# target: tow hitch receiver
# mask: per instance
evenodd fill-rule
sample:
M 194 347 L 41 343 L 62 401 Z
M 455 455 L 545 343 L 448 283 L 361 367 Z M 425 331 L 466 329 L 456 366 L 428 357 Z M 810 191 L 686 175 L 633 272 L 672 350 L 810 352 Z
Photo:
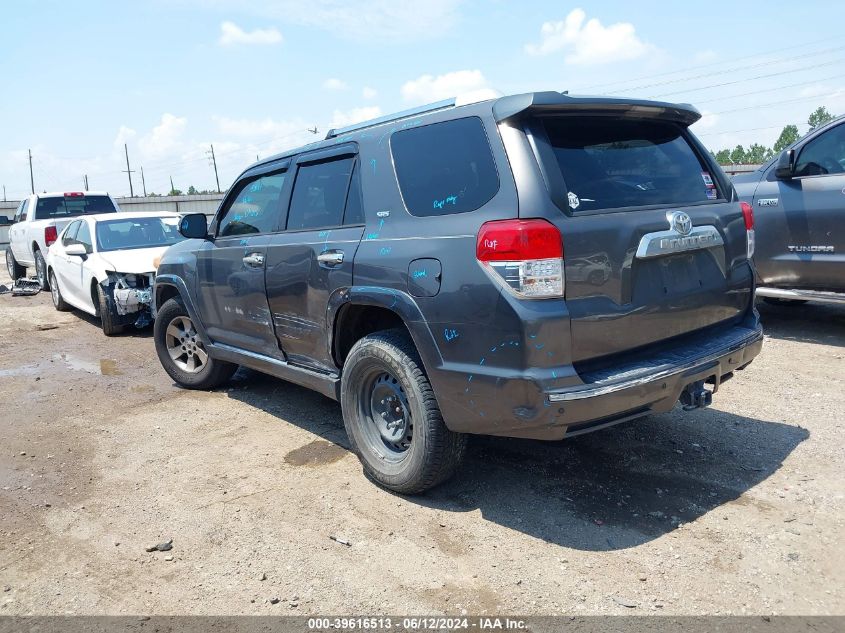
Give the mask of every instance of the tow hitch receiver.
M 689 411 L 695 409 L 708 407 L 712 402 L 712 392 L 705 388 L 705 380 L 699 380 L 686 386 L 682 392 L 680 398 L 684 410 Z

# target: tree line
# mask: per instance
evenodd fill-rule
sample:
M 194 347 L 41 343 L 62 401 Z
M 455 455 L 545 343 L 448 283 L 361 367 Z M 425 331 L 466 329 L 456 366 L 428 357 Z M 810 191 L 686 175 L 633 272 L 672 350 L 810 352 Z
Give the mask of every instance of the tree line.
M 732 149 L 722 149 L 712 153 L 720 165 L 741 164 L 760 164 L 764 163 L 800 138 L 797 125 L 790 124 L 785 126 L 772 148 L 756 143 L 751 144 L 746 150 L 741 144 Z M 823 106 L 819 106 L 808 118 L 809 132 L 827 123 L 836 117 Z

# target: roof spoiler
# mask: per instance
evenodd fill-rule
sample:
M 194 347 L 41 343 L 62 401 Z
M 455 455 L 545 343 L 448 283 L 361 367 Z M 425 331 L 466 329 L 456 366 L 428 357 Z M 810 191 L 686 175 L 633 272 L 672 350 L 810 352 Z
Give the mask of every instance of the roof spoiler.
M 678 104 L 646 100 L 596 96 L 571 96 L 565 93 L 546 91 L 512 95 L 499 98 L 493 103 L 493 115 L 497 122 L 518 118 L 523 115 L 547 112 L 574 111 L 590 112 L 603 111 L 616 111 L 628 116 L 674 120 L 688 126 L 699 120 L 702 115 L 695 107 L 689 104 Z

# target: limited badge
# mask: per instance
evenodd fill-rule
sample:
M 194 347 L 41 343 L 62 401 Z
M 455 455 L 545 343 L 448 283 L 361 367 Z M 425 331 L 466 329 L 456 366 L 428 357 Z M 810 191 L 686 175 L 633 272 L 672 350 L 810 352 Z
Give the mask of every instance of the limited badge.
M 580 205 L 580 201 L 577 195 L 572 192 L 568 192 L 568 200 L 569 206 L 573 209 L 577 209 Z

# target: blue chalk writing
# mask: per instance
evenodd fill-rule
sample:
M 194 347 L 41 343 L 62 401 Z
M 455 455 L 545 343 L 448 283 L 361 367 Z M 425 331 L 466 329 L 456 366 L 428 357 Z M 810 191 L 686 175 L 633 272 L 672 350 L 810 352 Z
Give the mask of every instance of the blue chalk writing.
M 468 382 L 471 382 L 473 378 L 473 376 L 471 373 L 468 377 Z
M 444 337 L 447 342 L 451 341 L 459 337 L 459 333 L 454 329 L 450 329 L 446 328 L 444 331 Z
M 555 379 L 559 376 L 557 376 L 557 373 L 554 369 L 552 372 L 553 379 L 554 377 Z
M 325 238 L 329 236 L 330 231 L 321 231 L 318 235 L 319 238 Z
M 485 361 L 485 358 L 482 358 L 479 363 L 481 365 L 483 365 Z
M 490 349 L 491 352 L 495 352 L 497 348 L 495 345 Z
M 418 278 L 427 277 L 427 270 L 425 269 L 420 269 L 422 270 L 417 270 L 412 273 L 413 278 L 418 279 Z
M 535 344 L 535 348 L 538 350 L 542 350 L 544 348 L 545 344 Z
M 366 238 L 364 239 L 369 240 L 373 240 L 378 239 L 379 235 L 380 234 L 376 232 L 374 233 L 367 234 Z
M 379 223 L 379 230 L 383 227 L 384 223 L 384 219 L 382 218 Z
M 389 255 L 392 249 L 391 247 L 384 247 L 380 248 L 379 253 L 380 256 L 384 256 Z
M 433 209 L 443 209 L 446 204 L 456 205 L 457 201 L 457 196 L 451 195 L 441 200 L 434 199 L 433 204 Z

